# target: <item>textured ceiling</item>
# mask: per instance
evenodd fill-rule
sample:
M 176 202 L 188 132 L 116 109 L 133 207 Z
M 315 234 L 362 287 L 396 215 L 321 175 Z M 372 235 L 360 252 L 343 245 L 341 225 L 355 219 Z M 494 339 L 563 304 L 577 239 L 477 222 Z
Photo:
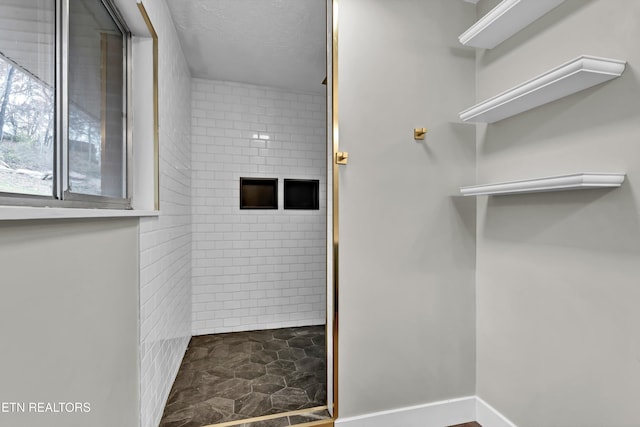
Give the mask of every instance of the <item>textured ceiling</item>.
M 325 0 L 167 0 L 182 46 L 193 77 L 241 82 L 323 93 L 325 87 L 321 84 L 326 74 L 325 9 Z

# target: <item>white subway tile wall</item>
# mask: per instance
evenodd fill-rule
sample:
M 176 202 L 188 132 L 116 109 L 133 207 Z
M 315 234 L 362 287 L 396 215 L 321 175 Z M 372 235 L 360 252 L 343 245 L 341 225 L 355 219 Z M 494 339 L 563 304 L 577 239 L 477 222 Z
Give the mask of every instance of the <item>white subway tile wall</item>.
M 159 36 L 160 203 L 161 215 L 157 218 L 144 218 L 140 220 L 140 367 L 140 426 L 145 427 L 157 427 L 161 418 L 167 398 L 191 335 L 191 173 L 190 168 L 191 142 L 191 78 L 165 1 L 144 3 Z
M 200 79 L 192 79 L 192 230 L 192 329 L 193 335 L 321 324 L 325 324 L 326 278 L 326 182 L 327 154 L 326 131 L 326 98 L 324 94 L 300 93 L 253 85 Z M 240 210 L 239 205 L 239 177 L 257 177 L 278 178 L 278 210 Z M 320 209 L 304 211 L 283 209 L 283 178 L 320 180 Z

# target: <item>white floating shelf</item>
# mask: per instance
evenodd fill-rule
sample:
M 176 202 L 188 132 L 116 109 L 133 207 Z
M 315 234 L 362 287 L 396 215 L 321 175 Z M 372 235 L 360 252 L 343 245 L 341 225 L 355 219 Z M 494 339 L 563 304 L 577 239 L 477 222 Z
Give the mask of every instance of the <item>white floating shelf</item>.
M 459 40 L 463 45 L 476 47 L 480 48 L 491 49 L 498 45 L 565 1 L 563 0 L 504 0 L 484 16 L 465 32 L 459 36 Z
M 618 77 L 623 73 L 626 63 L 625 61 L 583 55 L 542 74 L 513 88 L 501 93 L 459 113 L 460 118 L 466 122 L 479 122 L 492 123 L 512 116 L 559 99 Z
M 580 173 L 571 175 L 557 176 L 499 183 L 461 187 L 460 192 L 465 196 L 496 195 L 500 195 L 541 192 L 586 189 L 607 188 L 620 187 L 625 178 L 625 174 Z

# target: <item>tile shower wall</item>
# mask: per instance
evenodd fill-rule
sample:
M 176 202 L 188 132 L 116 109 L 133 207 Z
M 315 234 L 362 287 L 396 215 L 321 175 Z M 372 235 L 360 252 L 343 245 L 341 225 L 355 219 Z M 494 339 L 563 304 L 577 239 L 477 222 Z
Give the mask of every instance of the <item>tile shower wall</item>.
M 157 427 L 168 395 L 191 335 L 191 230 L 190 119 L 190 90 L 191 78 L 164 0 L 144 3 L 159 36 L 159 81 L 160 159 L 160 201 L 161 215 L 157 218 L 141 218 L 140 223 L 140 325 L 141 427 Z
M 192 201 L 193 209 L 192 292 L 192 330 L 194 335 L 235 331 L 321 324 L 325 322 L 325 296 L 326 164 L 325 95 L 293 92 L 253 85 L 198 79 L 192 79 Z M 239 177 L 270 177 L 279 179 L 279 210 L 239 210 Z M 320 179 L 320 209 L 311 211 L 283 210 L 283 178 Z

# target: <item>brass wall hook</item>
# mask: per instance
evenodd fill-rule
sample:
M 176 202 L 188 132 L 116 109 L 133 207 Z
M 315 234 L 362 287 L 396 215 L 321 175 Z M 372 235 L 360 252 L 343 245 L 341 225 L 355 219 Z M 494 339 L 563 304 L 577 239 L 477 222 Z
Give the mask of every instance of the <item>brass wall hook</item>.
M 414 128 L 414 139 L 417 140 L 423 140 L 425 139 L 425 135 L 427 132 L 427 128 Z
M 348 163 L 349 153 L 347 152 L 337 152 L 336 155 L 336 161 L 335 159 L 336 164 L 342 165 L 346 165 Z

